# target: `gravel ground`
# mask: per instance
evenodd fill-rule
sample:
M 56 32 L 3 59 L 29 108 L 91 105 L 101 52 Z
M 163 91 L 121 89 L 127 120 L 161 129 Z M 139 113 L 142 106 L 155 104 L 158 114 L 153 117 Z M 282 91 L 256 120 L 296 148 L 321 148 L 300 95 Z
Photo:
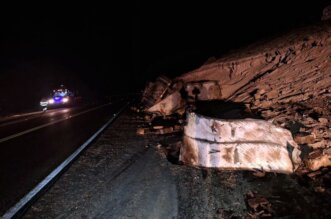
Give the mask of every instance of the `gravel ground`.
M 162 149 L 167 145 L 180 140 L 180 136 L 173 135 L 163 136 L 136 136 L 136 129 L 144 123 L 143 119 L 131 111 L 127 110 L 104 132 L 96 142 L 89 147 L 59 179 L 26 213 L 23 218 L 255 218 L 259 218 L 260 205 L 255 211 L 247 205 L 247 197 L 264 197 L 269 205 L 268 212 L 274 218 L 331 218 L 329 207 L 330 203 L 329 199 L 330 193 L 329 189 L 323 192 L 314 190 L 309 180 L 287 175 L 269 173 L 262 177 L 258 177 L 249 172 L 240 172 L 200 169 L 171 163 L 167 159 Z

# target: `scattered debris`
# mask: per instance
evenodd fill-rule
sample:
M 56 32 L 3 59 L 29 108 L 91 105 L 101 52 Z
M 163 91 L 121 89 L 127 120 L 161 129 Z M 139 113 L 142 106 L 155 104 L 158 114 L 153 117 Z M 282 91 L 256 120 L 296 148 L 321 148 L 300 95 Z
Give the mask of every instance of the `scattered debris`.
M 176 125 L 168 127 L 158 126 L 143 128 L 138 128 L 137 130 L 137 134 L 140 135 L 155 135 L 153 134 L 161 135 L 173 133 L 176 133 L 182 131 L 182 126 L 178 125 Z
M 309 144 L 307 145 L 313 149 L 317 149 L 324 148 L 331 146 L 331 140 L 327 140 L 323 139 L 322 140 L 312 144 Z
M 300 133 L 296 135 L 294 139 L 298 144 L 313 144 L 315 141 L 315 136 L 310 134 L 308 134 Z
M 303 154 L 303 164 L 306 168 L 305 172 L 309 173 L 311 171 L 318 170 L 319 168 L 331 165 L 329 158 L 328 152 L 331 147 L 331 127 L 330 122 L 331 110 L 330 106 L 331 98 L 323 98 L 319 99 L 312 99 L 304 103 L 288 104 L 275 104 L 272 108 L 266 109 L 255 108 L 255 112 L 271 122 L 275 125 L 289 129 L 292 133 L 294 137 L 294 141 L 302 147 L 308 147 L 309 150 L 307 155 Z
M 324 149 L 316 150 L 309 154 L 309 156 L 306 162 L 307 167 L 312 171 L 315 171 L 323 167 L 331 166 L 331 148 L 328 148 Z
M 271 217 L 273 216 L 273 212 L 271 204 L 266 198 L 261 196 L 256 193 L 252 192 L 248 192 L 245 197 L 247 206 L 249 208 L 250 212 L 249 214 L 250 218 L 258 218 Z
M 319 118 L 318 121 L 323 124 L 327 124 L 328 123 L 328 119 L 326 118 Z

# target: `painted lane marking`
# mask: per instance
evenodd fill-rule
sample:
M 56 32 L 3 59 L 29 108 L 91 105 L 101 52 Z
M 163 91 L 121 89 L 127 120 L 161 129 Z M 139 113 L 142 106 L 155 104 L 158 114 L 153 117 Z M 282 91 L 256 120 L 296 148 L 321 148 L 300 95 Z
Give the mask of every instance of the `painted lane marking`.
M 98 109 L 104 107 L 108 105 L 110 105 L 110 103 L 95 107 L 76 114 L 51 122 L 41 125 L 38 126 L 21 132 L 8 136 L 4 138 L 0 139 L 0 143 L 4 142 L 17 137 L 24 135 L 37 130 L 47 127 L 54 124 L 59 123 L 66 120 L 73 118 L 78 116 Z
M 36 115 L 25 117 L 25 116 L 20 120 L 18 120 L 10 119 L 15 121 L 4 122 L 0 124 L 0 128 L 3 127 L 19 123 L 25 122 L 31 120 L 49 116 L 54 116 L 60 114 L 62 114 L 67 113 L 63 110 L 70 109 L 75 110 L 75 108 L 66 108 L 62 109 L 57 109 L 49 110 L 46 112 L 42 112 Z M 39 115 L 40 114 L 42 115 Z
M 8 119 L 18 117 L 28 116 L 38 114 L 43 112 L 41 111 L 34 111 L 36 112 L 31 112 L 27 113 L 17 114 L 2 118 L 4 119 Z
M 34 112 L 33 114 L 29 115 L 15 115 L 13 116 L 0 118 L 0 122 L 1 124 L 4 123 L 12 121 L 15 121 L 19 119 L 25 118 L 29 118 L 33 116 L 39 116 L 37 115 L 44 113 L 41 111 L 37 111 L 39 112 Z
M 0 124 L 0 127 L 3 127 L 19 123 L 25 122 L 33 119 L 39 118 L 43 115 L 33 115 L 35 116 L 31 116 L 20 120 L 16 120 L 8 122 L 3 122 L 5 123 Z
M 6 212 L 2 217 L 4 219 L 9 219 L 19 217 L 27 208 L 41 193 L 43 191 L 49 186 L 51 182 L 53 182 L 80 154 L 92 141 L 96 139 L 101 132 L 111 123 L 116 119 L 119 114 L 125 110 L 129 103 L 126 103 L 118 112 L 113 114 L 109 121 L 104 125 L 84 143 L 72 154 L 47 176 L 34 188 L 28 193 L 17 203 Z

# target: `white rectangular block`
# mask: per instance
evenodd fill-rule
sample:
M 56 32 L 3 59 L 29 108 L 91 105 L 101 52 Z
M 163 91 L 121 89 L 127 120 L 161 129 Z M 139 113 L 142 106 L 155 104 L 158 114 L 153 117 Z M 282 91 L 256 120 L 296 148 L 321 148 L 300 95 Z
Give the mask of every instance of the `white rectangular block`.
M 180 160 L 187 164 L 205 167 L 212 167 L 228 169 L 241 169 L 252 170 L 257 169 L 270 172 L 292 173 L 298 166 L 301 163 L 299 147 L 294 141 L 290 131 L 276 126 L 264 120 L 252 119 L 247 119 L 229 120 L 210 118 L 193 113 L 187 114 L 187 124 L 184 129 L 184 144 L 180 152 Z

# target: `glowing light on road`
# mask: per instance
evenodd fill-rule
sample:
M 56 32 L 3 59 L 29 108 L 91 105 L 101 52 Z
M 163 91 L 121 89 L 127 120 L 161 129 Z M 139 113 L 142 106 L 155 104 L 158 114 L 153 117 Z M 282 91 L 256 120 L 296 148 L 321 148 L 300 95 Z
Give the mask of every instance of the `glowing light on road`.
M 55 115 L 56 113 L 57 112 L 52 112 L 47 115 L 47 116 L 51 117 Z
M 61 100 L 65 103 L 69 101 L 70 100 L 66 97 Z
M 49 104 L 53 104 L 54 103 L 54 99 L 49 99 L 48 102 Z
M 70 111 L 70 109 L 66 109 L 62 110 L 62 113 L 66 113 Z

